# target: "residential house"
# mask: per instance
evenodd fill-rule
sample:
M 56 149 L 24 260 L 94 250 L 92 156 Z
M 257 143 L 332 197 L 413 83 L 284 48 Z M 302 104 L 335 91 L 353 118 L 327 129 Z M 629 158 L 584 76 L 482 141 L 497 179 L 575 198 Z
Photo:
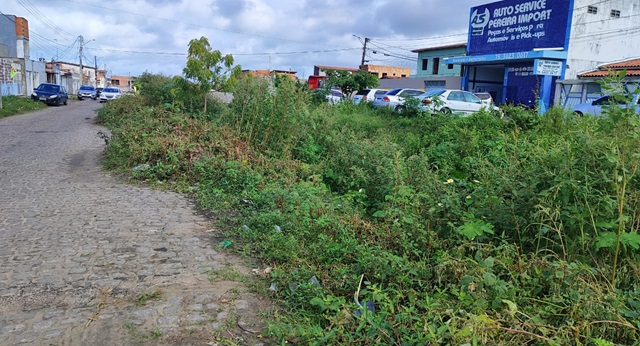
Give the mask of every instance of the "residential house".
M 34 61 L 30 59 L 29 34 L 28 21 L 24 18 L 12 15 L 4 14 L 0 19 L 0 93 L 3 95 L 27 95 L 38 85 L 46 80 L 45 65 L 42 60 Z
M 127 76 L 123 76 L 111 75 L 111 77 L 107 79 L 107 86 L 115 87 L 119 88 L 121 92 L 129 92 L 133 90 L 132 88 L 135 77 Z
M 378 65 L 371 65 L 367 64 L 362 66 L 362 70 L 375 75 L 380 79 L 403 78 L 408 78 L 411 74 L 411 70 L 410 68 L 390 66 Z
M 458 43 L 435 46 L 412 50 L 413 53 L 418 53 L 418 59 L 417 72 L 414 78 L 422 78 L 425 89 L 435 88 L 458 89 L 461 87 L 464 68 L 460 65 L 457 65 L 445 63 L 445 59 L 456 56 L 465 55 L 467 46 L 466 42 L 462 43 Z
M 48 82 L 65 86 L 69 93 L 76 93 L 80 86 L 85 85 L 91 85 L 97 87 L 106 87 L 106 71 L 97 69 L 95 67 L 60 61 L 51 61 L 46 63 L 46 81 Z

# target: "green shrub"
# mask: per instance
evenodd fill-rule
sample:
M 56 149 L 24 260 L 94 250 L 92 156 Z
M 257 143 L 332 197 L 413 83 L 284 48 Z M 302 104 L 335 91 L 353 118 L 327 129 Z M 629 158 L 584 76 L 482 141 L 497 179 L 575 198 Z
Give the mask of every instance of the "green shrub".
M 264 283 L 281 307 L 266 333 L 282 343 L 380 345 L 421 344 L 522 344 L 543 345 L 632 344 L 639 338 L 640 320 L 638 294 L 640 271 L 637 254 L 640 244 L 637 232 L 640 196 L 638 116 L 619 108 L 610 108 L 602 118 L 578 118 L 556 107 L 541 115 L 516 107 L 504 106 L 504 120 L 484 111 L 467 117 L 435 114 L 406 117 L 358 105 L 313 105 L 306 90 L 285 79 L 275 83 L 246 77 L 237 83 L 232 104 L 206 115 L 188 112 L 188 106 L 149 106 L 139 97 L 108 104 L 98 117 L 111 129 L 104 163 L 127 172 L 141 165 L 134 178 L 188 182 L 202 209 L 229 212 L 225 236 L 234 240 L 234 250 L 261 260 L 274 269 Z

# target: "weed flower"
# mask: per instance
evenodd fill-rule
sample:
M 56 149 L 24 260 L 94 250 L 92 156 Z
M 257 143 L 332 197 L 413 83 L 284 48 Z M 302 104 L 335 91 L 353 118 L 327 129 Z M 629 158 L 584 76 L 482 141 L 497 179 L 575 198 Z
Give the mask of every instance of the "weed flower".
M 450 184 L 454 182 L 454 180 L 453 179 L 449 179 L 445 182 L 443 183 L 446 184 Z

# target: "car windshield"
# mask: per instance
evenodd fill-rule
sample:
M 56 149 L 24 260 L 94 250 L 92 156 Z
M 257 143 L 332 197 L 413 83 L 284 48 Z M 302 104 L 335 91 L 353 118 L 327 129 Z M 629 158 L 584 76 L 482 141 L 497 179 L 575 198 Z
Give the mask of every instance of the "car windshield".
M 432 90 L 428 91 L 421 95 L 422 96 L 427 97 L 441 95 L 447 90 L 442 89 L 438 89 L 436 90 Z
M 393 89 L 387 92 L 386 95 L 397 95 L 400 91 L 404 90 L 401 88 L 395 88 L 397 89 Z
M 94 90 L 94 87 L 90 86 L 82 86 L 81 85 L 80 90 L 92 90 L 90 91 Z
M 42 84 L 38 86 L 37 90 L 41 91 L 50 92 L 58 92 L 60 91 L 60 87 L 57 85 L 46 84 Z
M 358 91 L 356 95 L 357 95 L 361 96 L 366 95 L 368 94 L 370 90 L 366 89 Z
M 111 92 L 118 93 L 119 91 L 119 89 L 115 88 L 106 88 L 102 91 L 105 92 Z

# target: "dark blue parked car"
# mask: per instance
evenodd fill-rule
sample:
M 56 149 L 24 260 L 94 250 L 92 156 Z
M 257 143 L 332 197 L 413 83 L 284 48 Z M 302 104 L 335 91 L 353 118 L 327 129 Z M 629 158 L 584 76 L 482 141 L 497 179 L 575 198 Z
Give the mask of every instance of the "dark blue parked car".
M 43 102 L 48 105 L 54 105 L 58 106 L 61 104 L 67 105 L 68 95 L 65 87 L 56 84 L 48 83 L 42 83 L 35 89 L 31 95 L 32 100 L 37 101 Z

